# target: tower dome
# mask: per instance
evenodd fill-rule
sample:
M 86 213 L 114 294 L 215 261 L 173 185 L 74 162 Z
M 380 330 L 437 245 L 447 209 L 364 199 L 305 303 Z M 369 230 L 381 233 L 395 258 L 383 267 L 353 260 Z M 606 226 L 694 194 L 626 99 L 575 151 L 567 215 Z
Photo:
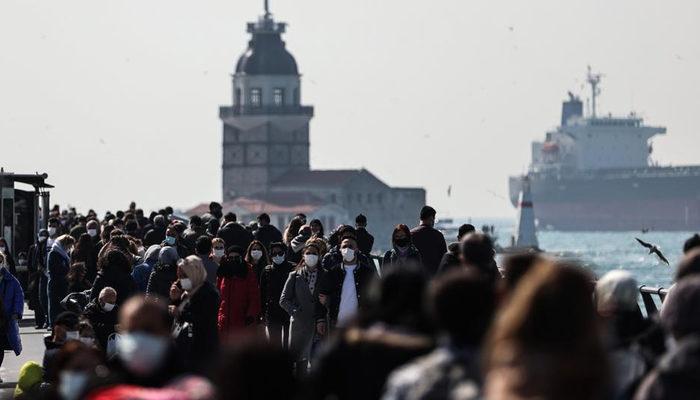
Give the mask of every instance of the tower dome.
M 275 23 L 268 11 L 257 22 L 248 24 L 248 31 L 252 36 L 247 49 L 237 62 L 235 72 L 236 74 L 259 75 L 298 75 L 297 63 L 291 53 L 285 48 L 285 44 L 281 37 L 285 30 L 286 25 L 283 23 Z

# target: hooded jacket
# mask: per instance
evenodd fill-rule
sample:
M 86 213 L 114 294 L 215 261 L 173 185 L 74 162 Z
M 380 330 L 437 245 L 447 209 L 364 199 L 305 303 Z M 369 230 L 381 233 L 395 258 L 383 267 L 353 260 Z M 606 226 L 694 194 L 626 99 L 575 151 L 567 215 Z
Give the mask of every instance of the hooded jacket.
M 228 257 L 224 257 L 221 262 L 217 275 L 217 286 L 219 290 L 221 300 L 218 311 L 218 329 L 223 336 L 258 321 L 261 309 L 260 298 L 257 276 L 251 267 L 243 261 L 236 263 Z

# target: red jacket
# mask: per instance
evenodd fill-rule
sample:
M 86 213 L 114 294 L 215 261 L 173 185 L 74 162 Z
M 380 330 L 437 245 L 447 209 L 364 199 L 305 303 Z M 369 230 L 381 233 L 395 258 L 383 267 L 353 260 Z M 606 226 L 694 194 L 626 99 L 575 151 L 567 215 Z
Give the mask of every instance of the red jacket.
M 246 318 L 249 323 L 258 321 L 261 310 L 260 296 L 257 277 L 251 266 L 247 264 L 248 272 L 245 279 L 237 276 L 229 277 L 217 277 L 217 286 L 220 292 L 221 300 L 218 312 L 218 329 L 221 334 L 226 335 L 246 327 Z

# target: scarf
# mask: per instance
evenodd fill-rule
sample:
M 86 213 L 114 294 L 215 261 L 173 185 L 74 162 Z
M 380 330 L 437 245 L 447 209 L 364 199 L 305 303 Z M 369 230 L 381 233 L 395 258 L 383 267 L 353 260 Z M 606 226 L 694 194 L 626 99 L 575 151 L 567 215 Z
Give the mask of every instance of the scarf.
M 63 247 L 58 242 L 54 242 L 51 248 L 52 251 L 55 251 L 60 255 L 67 261 L 71 258 L 69 256 Z

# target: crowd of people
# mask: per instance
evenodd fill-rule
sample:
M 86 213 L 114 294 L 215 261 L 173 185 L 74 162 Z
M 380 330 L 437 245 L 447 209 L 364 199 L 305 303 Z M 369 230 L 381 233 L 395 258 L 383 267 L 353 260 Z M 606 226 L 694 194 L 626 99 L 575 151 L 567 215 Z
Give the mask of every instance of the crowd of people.
M 687 240 L 675 281 L 658 315 L 644 315 L 638 304 L 638 283 L 628 271 L 614 270 L 597 279 L 581 267 L 534 252 L 512 253 L 497 266 L 492 238 L 466 223 L 450 245 L 434 226 L 436 211 L 428 206 L 420 210 L 418 226 L 396 225 L 391 237 L 391 248 L 383 256 L 376 253 L 366 217 L 357 215 L 354 226 L 341 224 L 326 235 L 321 221 L 298 214 L 280 231 L 263 212 L 254 223 L 243 224 L 214 201 L 206 214 L 181 219 L 169 207 L 147 216 L 132 203 L 128 209 L 99 218 L 92 210 L 83 215 L 55 208 L 26 256 L 30 275 L 25 292 L 13 273 L 13 257 L 0 245 L 1 343 L 4 350 L 23 351 L 18 328 L 26 301 L 35 314 L 36 329 L 47 329 L 44 358 L 23 365 L 14 395 L 19 399 L 386 399 L 700 399 L 700 317 L 694 312 L 700 305 L 700 235 Z

